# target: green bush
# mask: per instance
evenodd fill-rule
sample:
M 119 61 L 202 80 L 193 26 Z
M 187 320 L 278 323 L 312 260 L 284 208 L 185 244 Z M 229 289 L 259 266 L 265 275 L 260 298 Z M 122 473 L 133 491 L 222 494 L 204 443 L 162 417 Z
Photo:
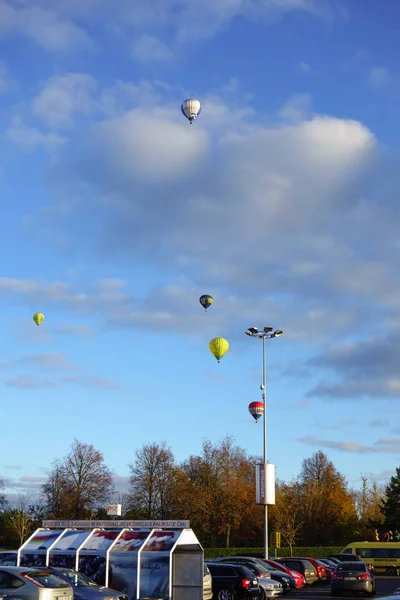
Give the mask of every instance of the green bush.
M 214 558 L 224 557 L 236 555 L 243 555 L 257 553 L 263 554 L 263 548 L 259 547 L 254 548 L 204 548 L 204 555 L 207 560 L 210 560 Z M 343 549 L 343 546 L 330 546 L 326 547 L 293 547 L 293 556 L 323 557 L 331 554 L 338 553 Z M 286 548 L 281 548 L 276 550 L 276 556 L 286 557 L 290 557 L 290 550 L 287 546 Z M 270 547 L 269 552 L 270 557 L 275 557 L 275 550 Z

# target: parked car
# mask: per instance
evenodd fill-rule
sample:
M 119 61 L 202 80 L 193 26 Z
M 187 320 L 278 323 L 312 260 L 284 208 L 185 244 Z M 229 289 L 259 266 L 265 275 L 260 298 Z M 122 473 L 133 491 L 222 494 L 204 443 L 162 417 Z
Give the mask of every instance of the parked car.
M 271 559 L 267 559 L 263 558 L 261 553 L 247 553 L 243 556 L 254 558 L 256 558 L 264 563 L 269 565 L 271 567 L 276 571 L 281 571 L 290 577 L 293 577 L 295 584 L 295 588 L 302 588 L 306 584 L 304 576 L 296 571 L 288 569 L 285 565 Z
M 260 594 L 260 590 L 257 578 L 251 572 L 246 566 L 238 564 L 220 563 L 206 561 L 206 564 L 210 571 L 212 578 L 213 600 L 258 600 Z
M 278 561 L 292 570 L 295 570 L 301 573 L 305 578 L 307 584 L 312 584 L 318 581 L 318 576 L 316 571 L 314 567 L 310 561 L 305 559 L 301 559 L 293 557 L 285 557 L 283 558 L 279 558 Z
M 41 571 L 51 573 L 61 578 L 73 587 L 74 600 L 128 600 L 127 596 L 119 591 L 110 588 L 104 587 L 100 585 L 85 575 L 72 569 L 61 567 L 43 567 Z
M 349 592 L 353 594 L 355 592 L 362 592 L 371 596 L 375 595 L 376 591 L 375 577 L 373 573 L 363 561 L 342 561 L 336 568 L 332 576 L 331 585 L 331 596 L 337 596 L 345 592 Z
M 317 563 L 324 566 L 326 574 L 326 578 L 327 582 L 330 582 L 332 578 L 332 574 L 337 566 L 332 563 L 330 564 L 327 562 L 317 558 L 318 559 L 315 559 Z
M 318 557 L 317 559 L 327 566 L 328 566 L 334 569 L 340 562 L 340 561 L 334 558 L 322 557 Z
M 237 557 L 233 556 L 231 557 L 216 559 L 215 562 L 230 562 L 234 564 L 242 564 L 246 566 L 258 580 L 260 588 L 260 600 L 281 596 L 284 590 L 283 586 L 279 581 L 272 579 L 269 570 L 262 564 L 258 564 L 257 560 L 249 557 Z
M 297 557 L 303 560 L 308 560 L 313 566 L 317 574 L 319 583 L 320 582 L 327 582 L 328 578 L 327 577 L 327 573 L 324 565 L 318 562 L 318 560 L 312 557 Z
M 9 566 L 0 566 L 0 597 L 17 598 L 23 600 L 73 600 L 73 591 L 71 586 L 61 578 L 51 573 L 39 569 L 23 567 Z
M 9 550 L 5 551 L 0 551 L 0 565 L 3 566 L 16 566 L 17 562 L 17 551 L 12 551 Z
M 295 579 L 291 574 L 288 574 L 284 571 L 282 571 L 271 566 L 267 563 L 263 563 L 261 559 L 254 559 L 265 565 L 270 574 L 271 578 L 275 579 L 281 583 L 283 587 L 284 593 L 296 588 L 296 584 Z
M 354 562 L 358 561 L 359 562 L 363 562 L 361 557 L 357 555 L 353 554 L 343 554 L 340 553 L 336 554 L 332 554 L 327 557 L 328 558 L 334 558 L 340 561 L 340 562 L 347 561 Z
M 211 574 L 209 569 L 205 563 L 203 563 L 203 600 L 212 600 L 213 595 L 212 586 L 212 579 Z
M 304 576 L 300 573 L 296 571 L 292 570 L 288 568 L 284 565 L 271 559 L 259 559 L 261 560 L 276 570 L 281 571 L 294 578 L 296 588 L 298 589 L 304 587 L 306 582 Z

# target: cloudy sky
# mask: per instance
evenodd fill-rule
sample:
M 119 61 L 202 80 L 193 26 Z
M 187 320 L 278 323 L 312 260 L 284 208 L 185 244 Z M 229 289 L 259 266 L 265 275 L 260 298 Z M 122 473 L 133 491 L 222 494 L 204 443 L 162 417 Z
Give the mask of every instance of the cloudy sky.
M 2 322 L 0 353 L 1 416 L 0 471 L 10 494 L 33 489 L 42 481 L 53 460 L 66 455 L 74 438 L 95 445 L 122 483 L 136 450 L 146 443 L 166 441 L 178 461 L 200 452 L 203 440 L 217 441 L 229 434 L 252 455 L 262 454 L 262 421 L 256 424 L 248 412 L 248 403 L 260 399 L 262 344 L 243 333 L 250 325 L 282 327 L 284 336 L 268 342 L 268 454 L 282 480 L 298 475 L 302 460 L 321 448 L 354 486 L 359 485 L 361 475 L 373 474 L 383 482 L 400 463 L 400 287 L 399 194 L 400 10 L 398 0 L 118 0 L 0 0 L 0 189 L 2 201 L 0 295 Z M 204 108 L 192 127 L 181 115 L 179 105 L 187 97 L 199 98 Z M 230 350 L 219 365 L 207 348 L 209 340 L 217 335 L 229 339 Z M 206 292 L 215 298 L 206 314 L 197 299 Z M 45 322 L 37 329 L 31 318 L 36 310 L 45 313 Z

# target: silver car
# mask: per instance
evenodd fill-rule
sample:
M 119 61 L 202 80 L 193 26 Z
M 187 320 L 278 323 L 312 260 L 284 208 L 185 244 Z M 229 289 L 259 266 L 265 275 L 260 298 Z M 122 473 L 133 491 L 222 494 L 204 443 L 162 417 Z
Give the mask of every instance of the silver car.
M 0 567 L 0 600 L 73 600 L 73 591 L 71 586 L 59 577 L 50 573 L 37 568 L 33 568 L 10 566 L 5 567 Z
M 85 575 L 72 569 L 61 567 L 43 567 L 43 571 L 46 571 L 56 575 L 68 583 L 73 587 L 74 596 L 74 600 L 128 600 L 127 596 L 121 592 L 107 587 L 101 586 Z

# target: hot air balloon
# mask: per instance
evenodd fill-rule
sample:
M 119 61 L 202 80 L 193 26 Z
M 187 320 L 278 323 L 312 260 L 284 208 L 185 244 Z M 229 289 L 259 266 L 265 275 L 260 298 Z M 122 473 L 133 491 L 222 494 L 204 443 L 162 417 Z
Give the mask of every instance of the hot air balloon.
M 206 294 L 204 295 L 202 295 L 199 299 L 199 301 L 206 311 L 210 307 L 213 302 L 213 298 L 210 295 Z
M 257 401 L 253 402 L 251 402 L 248 407 L 248 409 L 250 413 L 254 418 L 257 423 L 258 419 L 264 414 L 264 406 L 263 402 Z
M 33 319 L 37 326 L 39 326 L 44 320 L 44 316 L 42 313 L 38 312 L 33 315 Z
M 229 344 L 227 340 L 221 337 L 212 339 L 209 343 L 209 348 L 211 352 L 215 357 L 219 363 L 221 358 L 226 354 L 229 348 Z
M 181 106 L 181 110 L 183 115 L 189 120 L 190 124 L 198 117 L 201 111 L 201 105 L 199 101 L 195 99 L 191 98 L 184 101 Z

